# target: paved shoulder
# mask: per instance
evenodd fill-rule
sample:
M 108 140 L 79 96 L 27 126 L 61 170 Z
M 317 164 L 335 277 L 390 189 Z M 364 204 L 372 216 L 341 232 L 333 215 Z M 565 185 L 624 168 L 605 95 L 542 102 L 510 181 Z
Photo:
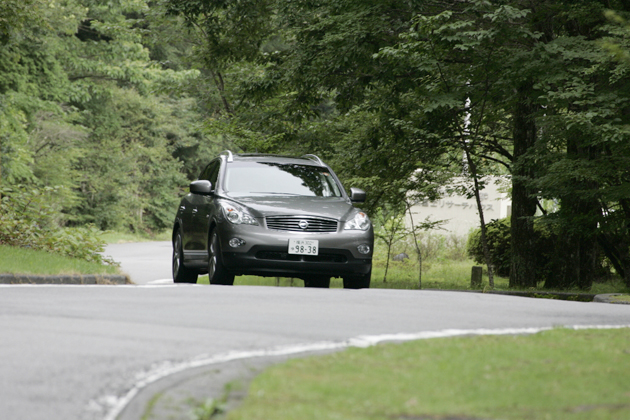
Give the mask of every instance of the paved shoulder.
M 154 242 L 124 243 L 122 244 L 111 244 L 107 246 L 103 254 L 110 257 L 120 264 L 123 272 L 127 274 L 135 284 L 147 284 L 156 280 L 172 278 L 171 268 L 172 244 L 168 241 Z

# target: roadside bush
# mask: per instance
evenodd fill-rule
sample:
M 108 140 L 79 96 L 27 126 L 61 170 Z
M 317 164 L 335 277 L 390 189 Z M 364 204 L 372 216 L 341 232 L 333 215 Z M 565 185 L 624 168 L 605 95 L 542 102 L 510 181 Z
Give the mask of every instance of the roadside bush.
M 536 219 L 534 223 L 535 243 L 535 248 L 537 252 L 535 256 L 535 263 L 537 268 L 538 282 L 545 282 L 558 276 L 565 265 L 563 250 L 563 243 L 554 229 L 553 225 L 541 219 Z M 510 218 L 494 220 L 486 225 L 487 229 L 487 238 L 491 262 L 497 275 L 504 277 L 509 277 L 511 260 L 511 227 Z M 481 239 L 481 228 L 475 230 L 470 234 L 467 246 L 469 256 L 478 264 L 485 264 Z M 604 278 L 610 270 L 606 268 L 602 253 L 598 257 L 598 275 Z
M 511 239 L 510 230 L 511 226 L 509 217 L 505 219 L 493 220 L 486 224 L 486 236 L 490 255 L 491 263 L 497 275 L 503 277 L 509 277 L 511 258 Z M 473 230 L 469 236 L 467 246 L 468 255 L 478 264 L 485 264 L 485 260 L 481 238 L 481 228 Z
M 60 226 L 61 215 L 59 210 L 54 207 L 52 197 L 59 192 L 60 187 L 47 187 L 40 189 L 20 187 L 0 189 L 0 244 L 19 247 L 43 250 L 92 262 L 114 264 L 111 260 L 104 258 L 98 253 L 103 251 L 105 243 L 99 236 L 101 232 L 92 226 L 83 227 L 65 228 Z

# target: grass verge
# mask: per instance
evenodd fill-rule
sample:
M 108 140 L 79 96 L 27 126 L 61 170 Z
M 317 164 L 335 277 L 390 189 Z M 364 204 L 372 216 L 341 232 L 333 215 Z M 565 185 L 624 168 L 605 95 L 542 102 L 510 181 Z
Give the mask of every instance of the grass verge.
M 63 256 L 44 251 L 32 250 L 30 249 L 0 245 L 0 273 L 30 274 L 39 275 L 68 275 L 81 274 L 85 275 L 90 274 L 119 274 L 118 267 L 95 263 Z
M 423 340 L 400 344 L 389 344 L 363 349 L 354 348 L 330 355 L 294 360 L 271 368 L 254 380 L 245 403 L 227 416 L 229 420 L 337 419 L 352 420 L 395 419 L 405 420 L 478 419 L 528 420 L 532 419 L 577 420 L 624 420 L 630 418 L 630 356 L 630 329 L 577 331 L 557 329 L 529 336 L 492 336 Z
M 471 268 L 474 264 L 471 260 L 465 261 L 452 261 L 434 262 L 423 267 L 423 289 L 433 288 L 437 289 L 470 290 L 470 276 Z M 387 277 L 384 282 L 384 267 L 374 264 L 371 284 L 371 288 L 410 289 L 418 289 L 418 271 L 416 266 L 407 262 L 391 262 Z M 235 285 L 277 286 L 291 287 L 303 287 L 303 281 L 299 279 L 247 276 L 238 276 L 235 280 Z M 343 286 L 341 278 L 332 278 L 331 283 L 331 288 L 342 288 Z M 200 276 L 198 283 L 208 284 L 208 276 Z M 504 284 L 507 289 L 507 279 L 499 279 L 497 284 Z
M 618 296 L 613 296 L 611 297 L 611 301 L 615 303 L 619 303 L 630 304 L 630 295 L 616 295 Z
M 472 290 L 470 285 L 471 269 L 474 264 L 472 260 L 456 261 L 433 261 L 423 265 L 422 280 L 422 289 L 459 290 Z M 387 279 L 384 278 L 384 268 L 378 262 L 374 264 L 370 288 L 407 289 L 418 289 L 418 273 L 417 264 L 405 262 L 391 262 L 388 270 Z M 247 276 L 238 276 L 235 280 L 235 285 L 276 286 L 287 287 L 303 287 L 303 281 L 299 279 Z M 617 293 L 625 293 L 630 292 L 621 280 L 612 280 L 605 283 L 594 283 L 589 293 L 594 294 Z M 495 276 L 495 286 L 493 290 L 502 291 L 524 291 L 529 292 L 542 291 L 549 292 L 550 290 L 542 288 L 542 282 L 537 289 L 520 290 L 509 287 L 509 279 Z M 339 288 L 343 287 L 341 278 L 332 278 L 331 283 L 331 288 Z M 197 283 L 208 284 L 208 276 L 200 276 Z M 488 290 L 488 279 L 485 275 L 482 284 L 482 290 Z M 563 293 L 571 292 L 578 293 L 585 293 L 581 290 L 568 291 L 564 290 Z

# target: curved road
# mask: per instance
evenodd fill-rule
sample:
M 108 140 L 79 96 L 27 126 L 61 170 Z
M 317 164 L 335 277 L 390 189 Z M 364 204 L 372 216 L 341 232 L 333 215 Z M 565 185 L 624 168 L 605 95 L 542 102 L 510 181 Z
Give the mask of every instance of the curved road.
M 341 345 L 356 337 L 401 333 L 418 334 L 455 329 L 466 330 L 591 325 L 630 325 L 630 306 L 545 300 L 482 294 L 432 291 L 315 289 L 262 287 L 172 285 L 105 286 L 0 286 L 0 411 L 2 419 L 113 419 L 136 390 L 164 373 L 205 361 L 228 360 L 238 351 L 243 355 L 257 355 L 263 349 L 288 349 L 318 343 Z
M 172 247 L 171 242 L 166 241 L 154 242 L 131 243 L 111 244 L 107 246 L 103 254 L 110 257 L 120 264 L 122 271 L 129 275 L 135 284 L 159 283 L 168 282 L 172 283 L 171 260 Z

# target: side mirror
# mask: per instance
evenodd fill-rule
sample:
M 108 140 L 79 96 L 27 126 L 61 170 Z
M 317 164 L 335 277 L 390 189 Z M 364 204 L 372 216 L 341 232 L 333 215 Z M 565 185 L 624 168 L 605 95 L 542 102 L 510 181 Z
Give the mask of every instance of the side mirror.
M 212 185 L 210 181 L 206 180 L 196 180 L 191 183 L 189 187 L 191 193 L 195 194 L 206 195 L 210 195 L 213 193 L 212 189 Z
M 350 188 L 351 191 L 350 198 L 351 201 L 357 203 L 361 203 L 365 202 L 366 198 L 366 193 L 362 189 L 356 188 Z

